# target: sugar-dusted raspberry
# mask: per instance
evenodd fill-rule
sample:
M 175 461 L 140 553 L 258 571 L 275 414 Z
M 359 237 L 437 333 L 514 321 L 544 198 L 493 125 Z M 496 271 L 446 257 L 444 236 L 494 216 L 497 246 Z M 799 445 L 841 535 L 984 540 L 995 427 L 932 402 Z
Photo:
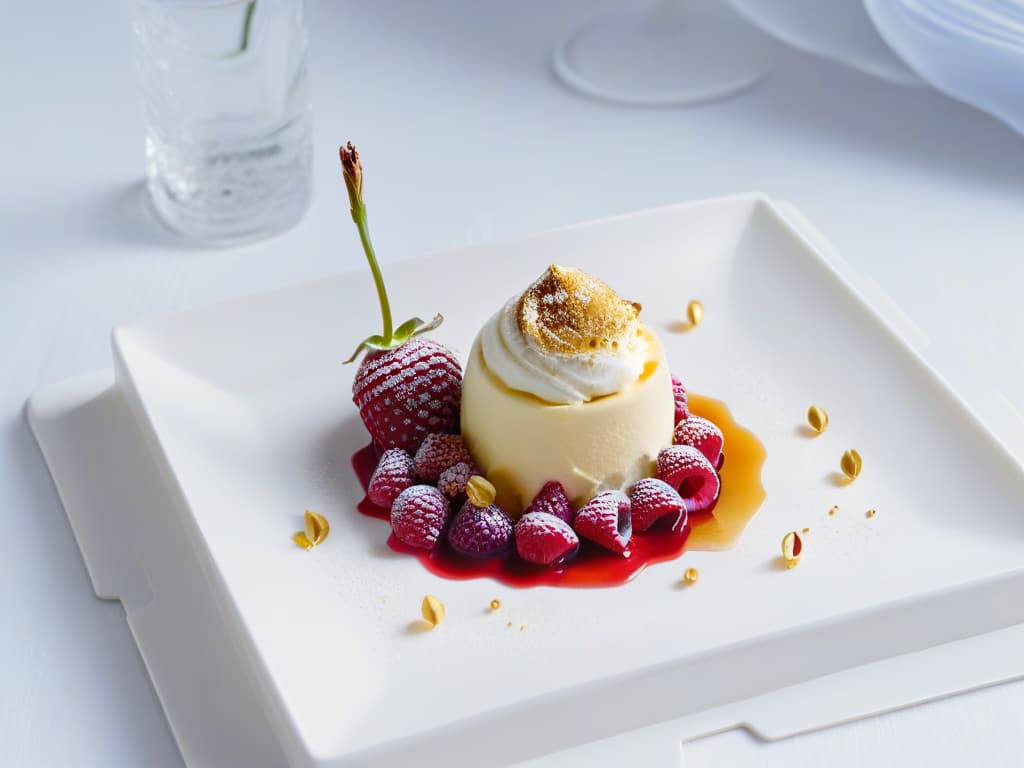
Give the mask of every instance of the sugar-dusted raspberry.
M 665 482 L 656 478 L 643 478 L 635 484 L 630 495 L 632 524 L 636 530 L 645 531 L 659 520 L 669 516 L 675 517 L 682 516 L 681 524 L 685 524 L 687 514 L 684 502 L 677 491 Z
M 363 359 L 353 381 L 353 400 L 368 431 L 376 443 L 384 448 L 400 447 L 414 454 L 428 434 L 455 431 L 458 421 L 461 393 L 462 370 L 458 360 L 451 351 L 434 341 L 416 337 L 393 349 L 371 352 Z
M 675 423 L 677 424 L 689 417 L 688 404 L 688 400 L 685 388 L 680 380 L 673 374 L 671 378 L 675 409 Z
M 701 511 L 708 508 L 717 498 L 720 488 L 720 481 L 715 469 L 700 450 L 691 446 L 676 445 L 663 449 L 659 454 L 657 460 L 657 477 L 678 490 L 689 513 Z
M 431 434 L 426 437 L 413 459 L 413 470 L 416 477 L 425 482 L 436 483 L 443 471 L 459 463 L 464 463 L 472 465 L 472 459 L 460 435 L 450 434 Z
M 411 546 L 424 549 L 434 549 L 442 534 L 449 514 L 449 502 L 436 487 L 425 485 L 414 485 L 401 492 L 392 504 L 391 521 L 393 531 L 398 539 Z
M 437 485 L 438 489 L 448 497 L 453 498 L 465 493 L 468 480 L 472 475 L 480 473 L 471 463 L 460 462 L 441 472 Z
M 523 515 L 535 512 L 543 512 L 551 514 L 568 523 L 572 523 L 573 512 L 568 498 L 562 484 L 556 481 L 548 481 L 541 489 L 530 503 L 524 510 Z
M 567 522 L 543 511 L 522 515 L 516 523 L 514 529 L 516 548 L 520 557 L 528 562 L 539 565 L 560 565 L 575 555 L 579 548 L 579 538 Z
M 513 540 L 513 522 L 500 508 L 493 504 L 480 509 L 467 500 L 453 519 L 448 534 L 448 540 L 453 549 L 462 554 L 479 558 L 491 557 L 506 551 L 510 548 Z
M 628 546 L 632 531 L 632 524 L 629 499 L 621 491 L 604 491 L 586 503 L 577 511 L 573 524 L 574 529 L 581 538 L 585 538 L 613 552 L 620 554 L 624 553 Z
M 674 444 L 692 446 L 700 450 L 712 465 L 717 467 L 722 453 L 724 438 L 720 429 L 712 422 L 700 416 L 692 415 L 684 421 L 677 424 L 674 431 Z
M 390 508 L 396 497 L 403 491 L 415 483 L 412 472 L 413 462 L 407 452 L 399 448 L 392 448 L 384 451 L 370 479 L 367 489 L 367 496 L 371 502 L 381 507 Z

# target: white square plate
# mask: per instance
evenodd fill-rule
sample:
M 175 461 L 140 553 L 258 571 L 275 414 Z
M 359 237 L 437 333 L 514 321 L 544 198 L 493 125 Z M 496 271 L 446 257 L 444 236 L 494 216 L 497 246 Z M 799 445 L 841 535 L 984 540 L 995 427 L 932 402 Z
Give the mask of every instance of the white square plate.
M 1024 534 L 1022 470 L 845 278 L 763 199 L 734 198 L 652 211 L 394 265 L 386 271 L 393 304 L 402 315 L 441 312 L 449 319 L 434 335 L 464 357 L 477 329 L 507 296 L 527 285 L 550 261 L 581 266 L 643 304 L 645 320 L 659 331 L 674 369 L 692 390 L 721 399 L 767 445 L 766 504 L 735 549 L 722 553 L 694 553 L 650 568 L 624 587 L 588 590 L 503 588 L 490 581 L 445 581 L 386 547 L 387 526 L 354 511 L 362 493 L 347 460 L 367 439 L 349 396 L 353 368 L 338 363 L 378 322 L 370 275 L 359 273 L 118 329 L 114 337 L 118 382 L 179 498 L 176 507 L 292 766 L 505 764 L 692 713 L 850 667 L 1024 622 Z M 324 545 L 307 554 L 290 542 L 307 506 L 329 517 L 333 533 Z M 782 533 L 810 526 L 802 565 L 790 572 L 776 567 Z M 420 599 L 428 591 L 444 599 L 449 617 L 439 629 L 425 634 L 414 629 Z M 846 488 L 833 481 L 840 454 L 852 446 L 864 456 L 863 476 Z M 830 410 L 831 427 L 813 440 L 799 426 L 812 401 Z M 674 331 L 687 301 L 695 296 L 706 306 L 705 322 L 691 334 Z M 699 585 L 680 590 L 679 575 L 690 564 L 702 571 Z M 485 610 L 494 596 L 504 604 L 498 613 Z

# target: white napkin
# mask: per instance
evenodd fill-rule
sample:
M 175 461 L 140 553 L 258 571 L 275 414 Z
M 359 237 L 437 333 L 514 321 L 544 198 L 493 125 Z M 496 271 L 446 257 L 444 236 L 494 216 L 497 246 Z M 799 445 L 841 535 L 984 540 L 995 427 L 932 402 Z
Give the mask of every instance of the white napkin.
M 924 79 L 947 94 L 997 116 L 1018 132 L 1024 135 L 1024 0 L 863 0 L 866 10 L 885 41 Z

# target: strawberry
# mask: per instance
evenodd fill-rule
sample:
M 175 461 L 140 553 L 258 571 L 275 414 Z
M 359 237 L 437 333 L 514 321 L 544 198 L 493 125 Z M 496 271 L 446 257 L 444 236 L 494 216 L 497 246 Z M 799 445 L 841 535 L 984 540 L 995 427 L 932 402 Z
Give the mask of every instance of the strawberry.
M 634 529 L 644 532 L 659 520 L 669 516 L 677 519 L 682 515 L 681 525 L 685 524 L 687 515 L 685 503 L 676 490 L 665 482 L 656 478 L 643 478 L 634 485 L 630 495 L 632 521 Z
M 514 533 L 517 552 L 524 561 L 539 565 L 560 565 L 575 555 L 579 548 L 579 538 L 567 522 L 546 512 L 532 512 L 521 517 L 514 526 Z
M 353 380 L 353 400 L 368 431 L 380 449 L 401 448 L 413 455 L 428 434 L 454 431 L 457 425 L 461 391 L 462 368 L 451 351 L 435 342 L 414 337 L 440 326 L 443 318 L 438 314 L 429 323 L 415 317 L 395 327 L 383 278 L 369 237 L 366 210 L 362 195 L 363 169 L 356 148 L 350 142 L 339 150 L 352 218 L 358 229 L 363 249 L 372 273 L 380 306 L 383 328 L 382 333 L 369 336 L 361 342 L 346 363 L 352 362 L 364 351 L 368 351 Z
M 581 507 L 574 518 L 573 527 L 578 536 L 589 540 L 617 554 L 625 554 L 632 532 L 631 508 L 629 499 L 621 491 L 605 491 L 597 495 Z
M 697 447 L 682 445 L 674 445 L 660 451 L 657 460 L 657 477 L 679 492 L 688 513 L 703 511 L 709 507 L 717 500 L 720 489 L 720 480 L 715 468 Z
M 555 516 L 568 523 L 572 523 L 573 513 L 570 503 L 563 486 L 558 481 L 548 481 L 541 489 L 531 502 L 523 511 L 524 515 L 536 512 L 544 512 Z
M 415 483 L 413 476 L 413 460 L 403 449 L 393 448 L 384 451 L 372 475 L 367 488 L 367 495 L 370 501 L 379 506 L 389 508 L 400 493 Z
M 702 417 L 692 415 L 687 419 L 677 424 L 674 430 L 673 444 L 693 446 L 702 452 L 712 465 L 718 466 L 722 453 L 724 438 L 720 429 L 712 422 Z
M 425 438 L 413 459 L 413 471 L 420 480 L 427 482 L 436 483 L 445 470 L 459 463 L 464 463 L 472 467 L 473 461 L 460 435 L 454 434 L 430 434 Z
M 418 548 L 430 550 L 436 546 L 442 534 L 448 519 L 450 509 L 448 500 L 435 487 L 424 485 L 416 485 L 408 487 L 396 497 L 392 505 L 391 514 L 392 530 L 397 538 L 408 545 Z
M 513 522 L 500 508 L 493 504 L 480 509 L 467 500 L 453 519 L 448 532 L 448 542 L 455 551 L 467 556 L 479 558 L 487 558 L 503 553 L 513 545 Z
M 480 474 L 471 465 L 464 462 L 460 462 L 441 472 L 437 484 L 438 489 L 448 497 L 453 498 L 465 493 L 469 478 L 474 474 Z
M 688 406 L 688 399 L 685 388 L 681 381 L 673 374 L 671 378 L 675 409 L 675 423 L 677 424 L 687 419 L 689 415 Z
M 429 434 L 451 432 L 456 429 L 459 413 L 462 371 L 459 362 L 448 349 L 428 339 L 414 338 L 393 349 L 373 351 L 365 357 L 353 381 L 353 400 L 368 431 L 375 441 L 385 449 L 397 447 L 414 454 Z

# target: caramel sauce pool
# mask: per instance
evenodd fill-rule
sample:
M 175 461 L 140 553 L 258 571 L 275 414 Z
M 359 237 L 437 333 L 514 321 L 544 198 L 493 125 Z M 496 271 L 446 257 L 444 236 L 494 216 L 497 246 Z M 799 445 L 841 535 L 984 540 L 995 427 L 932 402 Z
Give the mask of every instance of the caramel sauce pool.
M 612 553 L 584 540 L 578 555 L 560 567 L 538 567 L 520 560 L 514 552 L 486 560 L 468 558 L 452 551 L 443 540 L 435 550 L 428 552 L 407 546 L 391 534 L 388 539 L 389 548 L 417 557 L 430 572 L 449 578 L 462 579 L 488 577 L 510 586 L 610 587 L 626 583 L 649 565 L 678 558 L 686 550 L 721 550 L 732 546 L 761 506 L 766 496 L 760 476 L 767 452 L 754 434 L 736 422 L 725 403 L 688 392 L 690 411 L 715 423 L 723 432 L 725 462 L 720 467 L 721 489 L 719 497 L 711 509 L 690 516 L 685 526 L 655 526 L 644 532 L 634 531 L 626 557 Z M 377 461 L 376 451 L 369 445 L 352 456 L 352 465 L 365 491 Z M 388 521 L 391 511 L 374 505 L 365 496 L 358 506 L 359 512 Z
M 721 490 L 719 498 L 712 510 L 694 514 L 690 519 L 691 532 L 686 548 L 696 550 L 720 550 L 732 547 L 767 497 L 761 479 L 761 470 L 766 458 L 765 448 L 753 433 L 737 423 L 725 403 L 708 397 L 687 393 L 690 411 L 715 423 L 723 433 L 725 461 L 720 470 Z

